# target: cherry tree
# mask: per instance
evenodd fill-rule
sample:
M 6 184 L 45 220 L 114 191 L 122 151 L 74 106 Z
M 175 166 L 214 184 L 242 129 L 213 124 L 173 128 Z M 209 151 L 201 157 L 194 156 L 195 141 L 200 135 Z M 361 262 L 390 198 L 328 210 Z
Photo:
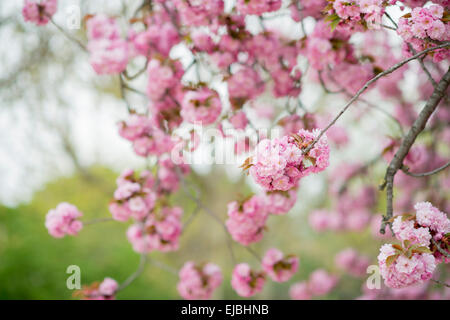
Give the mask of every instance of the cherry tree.
M 178 292 L 184 299 L 208 299 L 220 285 L 229 285 L 243 298 L 260 293 L 267 281 L 286 282 L 301 268 L 301 258 L 273 247 L 261 255 L 250 246 L 264 238 L 268 217 L 286 215 L 302 196 L 302 180 L 326 174 L 329 203 L 310 211 L 309 222 L 315 232 L 333 231 L 342 232 L 372 230 L 374 237 L 386 240 L 378 256 L 380 272 L 386 286 L 382 292 L 366 290 L 360 298 L 397 297 L 401 294 L 418 298 L 424 292 L 414 293 L 419 284 L 449 285 L 438 280 L 438 268 L 450 262 L 450 243 L 449 196 L 450 114 L 448 92 L 450 81 L 450 3 L 445 0 L 424 1 L 338 0 L 236 0 L 144 0 L 121 16 L 110 16 L 103 12 L 88 12 L 83 19 L 83 38 L 78 38 L 53 19 L 58 10 L 58 0 L 24 0 L 23 19 L 42 28 L 56 28 L 77 46 L 96 74 L 118 78 L 128 117 L 119 122 L 117 129 L 121 137 L 129 142 L 131 151 L 152 162 L 145 170 L 127 169 L 117 179 L 117 187 L 108 206 L 112 217 L 93 221 L 82 220 L 83 214 L 72 204 L 62 203 L 48 213 L 45 225 L 52 237 L 75 236 L 82 232 L 83 225 L 112 220 L 130 225 L 125 235 L 132 249 L 141 255 L 141 263 L 137 271 L 121 284 L 107 276 L 103 281 L 86 286 L 76 294 L 84 299 L 111 299 L 141 274 L 151 252 L 166 252 L 179 250 L 179 241 L 189 224 L 183 221 L 184 209 L 174 202 L 172 195 L 179 191 L 184 193 L 195 205 L 222 226 L 233 269 L 230 284 L 224 284 L 220 266 L 213 262 L 186 261 L 177 273 L 172 266 L 164 266 L 179 278 Z M 228 203 L 226 221 L 202 201 L 198 191 L 186 178 L 192 170 L 189 156 L 204 144 L 214 144 L 202 137 L 199 127 L 212 128 L 220 138 L 232 138 L 235 163 L 259 191 Z M 341 119 L 345 113 L 355 122 L 371 116 L 366 110 L 376 110 L 392 126 L 388 133 L 379 129 L 379 152 L 373 159 L 363 160 L 358 154 L 336 166 L 329 166 L 336 152 L 352 145 L 351 133 Z M 336 287 L 339 277 L 323 267 L 311 273 L 307 280 L 292 284 L 289 294 L 294 299 L 308 299 L 325 295 Z M 349 247 L 335 257 L 335 266 L 354 276 L 364 278 L 372 259 Z M 318 84 L 321 94 L 346 103 L 319 110 L 303 100 L 309 84 Z M 241 246 L 260 263 L 258 269 L 247 262 L 235 260 L 234 246 Z M 290 36 L 270 23 L 275 20 L 287 21 L 297 29 Z M 143 97 L 147 104 L 138 106 L 129 99 L 132 94 Z M 382 167 L 384 177 L 380 185 L 375 166 Z M 405 83 L 415 92 L 415 96 L 405 95 Z M 259 119 L 268 124 L 262 129 Z M 380 215 L 380 203 L 386 205 Z

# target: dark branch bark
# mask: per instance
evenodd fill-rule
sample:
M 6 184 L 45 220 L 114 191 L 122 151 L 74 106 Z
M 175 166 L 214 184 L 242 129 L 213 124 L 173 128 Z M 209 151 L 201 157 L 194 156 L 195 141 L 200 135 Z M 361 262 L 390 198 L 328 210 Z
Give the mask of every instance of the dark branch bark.
M 403 165 L 403 161 L 417 137 L 423 130 L 428 120 L 437 107 L 440 101 L 445 95 L 450 82 L 450 67 L 446 73 L 436 86 L 433 93 L 422 110 L 409 131 L 406 135 L 401 144 L 394 157 L 387 168 L 384 184 L 379 188 L 382 190 L 386 187 L 387 198 L 386 213 L 383 217 L 383 222 L 379 232 L 384 234 L 386 225 L 388 221 L 393 215 L 393 198 L 394 178 L 397 171 L 401 169 Z

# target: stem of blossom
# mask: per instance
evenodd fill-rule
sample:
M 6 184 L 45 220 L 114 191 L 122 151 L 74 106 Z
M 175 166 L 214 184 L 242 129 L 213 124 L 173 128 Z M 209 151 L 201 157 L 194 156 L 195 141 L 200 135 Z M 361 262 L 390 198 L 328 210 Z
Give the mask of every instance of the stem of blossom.
M 183 230 L 183 234 L 186 230 L 186 229 L 190 224 L 196 216 L 200 209 L 198 205 L 197 204 L 193 211 L 184 224 L 182 230 Z
M 106 222 L 114 221 L 114 219 L 109 217 L 105 217 L 107 218 L 100 218 L 94 219 L 84 222 L 83 223 L 84 226 L 91 225 L 99 223 Z
M 403 165 L 401 168 L 402 171 L 406 174 L 413 177 L 417 177 L 418 178 L 432 175 L 438 173 L 443 170 L 450 166 L 450 161 L 448 162 L 442 166 L 435 169 L 431 171 L 422 173 L 413 173 L 409 171 L 409 168 Z
M 131 275 L 121 284 L 117 290 L 118 291 L 120 291 L 124 289 L 130 285 L 133 281 L 141 275 L 144 270 L 147 260 L 147 255 L 145 254 L 141 254 L 140 261 L 138 268 L 135 272 Z
M 386 12 L 384 13 L 385 15 L 391 22 L 395 27 L 396 30 L 398 27 L 397 23 L 396 23 L 390 15 Z
M 402 137 L 404 136 L 404 132 L 403 127 L 399 120 L 396 118 L 391 114 L 382 108 L 370 102 L 365 99 L 360 97 L 359 100 L 360 101 L 364 103 L 369 107 L 381 112 L 395 122 L 399 129 L 400 133 Z M 341 88 L 341 92 L 345 93 L 347 96 L 352 97 L 352 94 L 344 88 Z M 338 81 L 336 81 L 330 71 L 328 77 L 337 85 L 338 85 Z
M 166 271 L 174 275 L 178 275 L 178 270 L 160 261 L 154 259 L 148 258 L 148 262 L 149 262 L 162 270 Z
M 123 73 L 124 77 L 128 80 L 133 80 L 135 79 L 144 73 L 147 69 L 149 63 L 149 59 L 147 57 L 145 65 L 133 75 L 129 75 L 126 69 Z
M 227 229 L 225 225 L 219 217 L 210 209 L 202 203 L 198 196 L 194 196 L 188 189 L 186 185 L 186 183 L 182 173 L 181 173 L 179 168 L 177 166 L 176 171 L 178 176 L 182 184 L 184 193 L 186 194 L 186 196 L 196 203 L 197 207 L 201 208 L 222 226 L 226 235 L 226 241 L 230 254 L 233 264 L 236 264 L 236 261 L 234 253 L 232 246 L 232 242 L 229 234 Z
M 86 52 L 88 51 L 85 45 L 79 40 L 74 37 L 68 33 L 60 26 L 49 16 L 49 18 L 52 24 L 67 38 L 71 41 L 77 44 L 82 50 Z
M 122 76 L 122 73 L 120 73 L 119 76 L 120 90 L 122 99 L 123 99 L 127 107 L 128 112 L 130 113 L 133 111 L 126 97 L 125 90 L 127 86 Z
M 434 238 L 431 238 L 431 240 L 434 245 L 441 254 L 448 258 L 450 258 L 450 254 L 441 248 L 441 247 L 436 241 Z
M 438 280 L 432 279 L 430 279 L 431 281 L 437 283 L 437 284 L 445 286 L 450 288 L 450 284 L 445 283 Z
M 336 94 L 344 92 L 344 90 L 342 89 L 338 91 L 332 91 L 327 88 L 323 79 L 322 74 L 322 70 L 319 70 L 318 73 L 319 80 L 323 89 L 324 89 L 325 93 L 330 94 Z
M 261 262 L 262 259 L 261 258 L 258 253 L 251 248 L 252 247 L 246 246 L 245 245 L 246 250 L 259 262 Z
M 394 157 L 387 168 L 384 182 L 380 187 L 381 191 L 386 187 L 387 198 L 386 213 L 383 217 L 383 221 L 379 232 L 384 235 L 386 225 L 391 217 L 393 216 L 393 199 L 394 177 L 398 170 L 400 170 L 403 165 L 403 161 L 420 132 L 422 132 L 428 120 L 437 107 L 439 103 L 445 94 L 450 82 L 450 67 L 445 75 L 444 75 L 435 88 L 433 93 L 422 110 L 402 142 Z
M 428 48 L 396 64 L 384 71 L 378 74 L 373 78 L 366 82 L 364 86 L 350 99 L 338 114 L 319 134 L 312 142 L 308 147 L 303 150 L 303 154 L 307 154 L 314 146 L 317 142 L 330 127 L 333 126 L 336 122 L 347 110 L 359 97 L 363 93 L 368 89 L 368 87 L 379 79 L 393 72 L 409 62 L 418 58 L 432 51 L 448 47 L 450 46 L 450 42 L 445 42 L 443 44 Z

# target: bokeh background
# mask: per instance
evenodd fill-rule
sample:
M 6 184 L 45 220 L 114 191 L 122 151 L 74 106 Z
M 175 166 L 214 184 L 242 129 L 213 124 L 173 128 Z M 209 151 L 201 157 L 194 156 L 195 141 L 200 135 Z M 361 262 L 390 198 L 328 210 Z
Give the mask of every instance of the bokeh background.
M 108 222 L 85 226 L 78 237 L 51 238 L 44 226 L 46 212 L 62 201 L 76 204 L 87 220 L 110 217 L 107 207 L 115 188 L 115 178 L 126 167 L 143 168 L 147 163 L 134 156 L 131 147 L 117 134 L 116 123 L 126 117 L 126 107 L 120 95 L 118 77 L 96 77 L 87 60 L 87 56 L 50 25 L 40 28 L 24 23 L 21 16 L 21 1 L 0 1 L 0 295 L 0 299 L 71 299 L 73 292 L 66 287 L 68 265 L 80 265 L 83 285 L 101 280 L 108 275 L 121 283 L 138 268 L 139 255 L 133 251 L 125 236 L 127 224 Z M 330 202 L 325 184 L 327 172 L 305 180 L 299 190 L 298 203 L 288 215 L 270 218 L 264 240 L 251 247 L 261 254 L 270 247 L 280 248 L 283 252 L 296 254 L 301 258 L 299 271 L 290 283 L 280 284 L 268 281 L 264 291 L 255 298 L 288 299 L 289 284 L 307 279 L 312 270 L 323 268 L 340 276 L 338 286 L 323 299 L 352 299 L 361 295 L 362 278 L 354 278 L 338 270 L 334 263 L 335 254 L 346 248 L 351 247 L 372 258 L 374 264 L 381 242 L 372 237 L 369 230 L 356 233 L 316 233 L 308 225 L 308 215 L 313 208 L 324 207 Z M 239 298 L 229 286 L 232 267 L 223 227 L 202 211 L 194 216 L 182 237 L 179 251 L 165 254 L 152 253 L 144 272 L 134 283 L 118 294 L 117 299 L 179 299 L 176 289 L 177 277 L 174 273 L 188 260 L 215 262 L 223 269 L 224 283 L 215 294 L 214 298 Z M 198 185 L 202 192 L 202 198 L 224 221 L 226 217 L 226 204 L 236 198 L 237 194 L 247 194 L 255 188 L 235 165 L 197 166 L 187 180 Z M 341 121 L 348 126 L 352 144 L 349 150 L 334 151 L 331 168 L 355 157 L 362 161 L 372 159 L 381 148 L 370 139 L 378 132 L 395 132 L 395 125 L 386 120 L 384 115 L 360 106 L 358 113 L 372 112 L 373 116 L 355 123 L 345 115 Z M 73 5 L 79 6 L 82 13 L 106 12 L 118 15 L 137 6 L 137 1 L 102 0 L 92 1 L 62 0 L 55 20 L 64 26 L 66 9 Z M 319 84 L 305 84 L 301 98 L 312 111 L 327 107 L 330 112 L 337 111 L 344 101 L 334 97 L 326 97 Z M 186 221 L 194 210 L 194 204 L 181 193 L 175 196 L 176 202 L 184 208 Z M 386 166 L 382 163 L 370 169 L 371 184 L 376 187 Z M 234 245 L 238 260 L 256 265 L 256 260 L 238 245 Z M 288 23 L 271 22 L 293 37 L 298 37 Z M 264 103 L 276 105 L 279 113 L 285 104 L 267 98 Z M 84 40 L 84 30 L 69 30 L 76 37 Z M 146 106 L 137 95 L 131 98 L 134 104 Z M 377 211 L 382 212 L 384 204 L 381 196 Z M 413 76 L 405 85 L 406 91 L 414 80 Z M 305 24 L 308 31 L 314 26 L 307 20 Z M 180 59 L 184 58 L 180 48 Z

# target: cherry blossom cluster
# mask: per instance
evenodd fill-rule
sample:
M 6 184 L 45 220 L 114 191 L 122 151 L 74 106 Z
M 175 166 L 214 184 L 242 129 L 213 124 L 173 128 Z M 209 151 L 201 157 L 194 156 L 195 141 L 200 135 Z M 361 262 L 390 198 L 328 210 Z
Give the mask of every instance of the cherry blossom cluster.
M 121 38 L 119 25 L 116 20 L 105 15 L 101 14 L 93 16 L 86 22 L 88 41 L 88 49 L 90 53 L 90 62 L 94 70 L 99 74 L 118 74 L 126 69 L 129 59 L 129 47 L 127 41 Z
M 228 204 L 228 218 L 225 224 L 229 232 L 234 240 L 244 245 L 248 245 L 252 243 L 260 241 L 262 239 L 268 214 L 265 199 L 260 196 L 255 195 L 250 198 L 242 201 L 234 201 Z
M 440 243 L 441 249 L 448 252 L 449 249 L 446 245 L 449 239 L 447 239 L 450 232 L 450 220 L 445 213 L 436 208 L 430 202 L 419 202 L 414 207 L 417 213 L 413 214 L 404 214 L 395 218 L 392 224 L 392 228 L 396 238 L 400 241 L 409 241 L 410 243 L 426 247 L 431 247 L 432 243 L 432 238 L 436 243 Z M 435 249 L 434 252 L 435 256 L 439 261 L 443 258 L 441 253 Z M 450 261 L 447 257 L 445 261 Z
M 404 52 L 408 55 L 412 54 L 412 49 L 416 51 L 423 50 L 430 43 L 434 40 L 439 41 L 446 41 L 449 39 L 450 25 L 447 20 L 444 19 L 444 7 L 438 4 L 434 4 L 428 7 L 417 7 L 413 9 L 411 13 L 406 15 L 399 19 L 397 32 L 405 41 L 403 46 Z M 450 54 L 450 50 L 447 48 L 431 53 L 434 62 L 438 62 L 448 58 Z
M 212 90 L 207 87 L 203 87 L 196 90 L 192 90 L 185 93 L 182 104 L 181 115 L 185 120 L 191 123 L 199 123 L 207 125 L 215 122 L 220 115 L 222 108 L 220 99 L 218 93 Z
M 309 130 L 318 129 L 322 128 L 326 126 L 330 120 L 330 116 L 320 116 L 307 112 L 302 115 L 296 114 L 289 115 L 282 118 L 277 123 L 282 126 L 284 134 L 287 135 L 293 134 L 297 132 L 302 129 Z M 337 147 L 341 147 L 346 145 L 349 141 L 349 137 L 346 128 L 339 125 L 335 125 L 327 130 L 327 139 Z
M 122 19 L 100 13 L 84 17 L 90 66 L 99 75 L 115 75 L 119 77 L 122 95 L 128 107 L 129 116 L 118 124 L 119 135 L 130 142 L 136 155 L 155 161 L 155 167 L 138 173 L 126 169 L 117 179 L 117 188 L 109 205 L 113 219 L 123 222 L 132 221 L 125 235 L 136 252 L 146 254 L 156 250 L 164 252 L 178 250 L 182 228 L 182 209 L 172 205 L 171 195 L 179 190 L 183 177 L 191 171 L 187 164 L 176 162 L 171 156 L 182 138 L 175 136 L 176 129 L 199 124 L 216 127 L 225 138 L 224 126 L 244 131 L 253 128 L 252 114 L 281 126 L 284 135 L 280 138 L 268 139 L 264 136 L 257 144 L 244 139 L 235 145 L 235 153 L 254 152 L 242 166 L 263 190 L 261 194 L 229 203 L 225 225 L 233 240 L 247 246 L 262 240 L 269 215 L 284 215 L 295 206 L 301 178 L 325 170 L 329 165 L 330 147 L 342 148 L 350 142 L 346 126 L 332 125 L 323 136 L 321 130 L 327 127 L 334 112 L 320 116 L 310 113 L 300 100 L 303 77 L 308 76 L 328 93 L 354 94 L 370 79 L 400 61 L 402 55 L 410 55 L 449 40 L 448 0 L 437 0 L 434 5 L 422 0 L 406 0 L 401 3 L 413 10 L 398 20 L 398 29 L 391 34 L 403 38 L 403 52 L 396 50 L 387 31 L 379 29 L 386 7 L 396 5 L 396 1 L 366 0 L 295 0 L 286 2 L 292 20 L 301 23 L 308 16 L 316 23 L 294 40 L 267 26 L 266 19 L 284 6 L 282 0 L 238 0 L 228 9 L 223 0 L 154 0 L 143 4 L 131 18 Z M 415 213 L 396 217 L 390 221 L 394 236 L 401 244 L 384 244 L 377 259 L 390 296 L 396 296 L 392 288 L 400 288 L 397 297 L 422 295 L 423 282 L 430 279 L 438 264 L 450 261 L 443 252 L 449 252 L 450 222 L 447 215 L 426 201 L 415 204 Z M 317 231 L 365 231 L 369 224 L 376 238 L 383 219 L 376 212 L 378 201 L 373 183 L 362 180 L 353 185 L 353 178 L 366 172 L 363 164 L 346 162 L 330 174 L 331 208 L 313 210 L 309 216 L 310 226 Z M 299 258 L 270 248 L 261 261 L 261 271 L 255 271 L 246 263 L 235 265 L 230 285 L 240 296 L 249 297 L 261 292 L 268 277 L 278 283 L 290 280 L 298 269 Z M 212 263 L 197 264 L 189 260 L 179 271 L 178 293 L 185 299 L 208 299 L 220 285 L 223 277 L 219 267 Z M 370 86 L 395 104 L 393 119 L 400 126 L 412 126 L 417 114 L 413 104 L 402 96 L 402 83 L 409 67 L 405 66 Z M 62 203 L 47 214 L 45 225 L 51 235 L 58 238 L 78 234 L 82 227 L 81 212 L 73 205 Z M 294 284 L 289 291 L 292 299 L 309 299 L 326 295 L 336 286 L 338 278 L 319 268 L 305 281 Z M 445 160 L 429 146 L 419 145 L 410 149 L 404 161 L 405 168 L 420 172 L 441 166 Z M 22 11 L 24 20 L 39 25 L 46 25 L 57 11 L 57 0 L 25 0 Z M 400 189 L 395 205 L 401 208 L 411 208 L 420 189 L 425 189 L 429 179 L 413 179 L 400 172 L 396 175 L 396 186 Z M 335 265 L 355 277 L 363 276 L 370 261 L 352 248 L 336 254 Z M 109 277 L 102 282 L 86 287 L 78 293 L 84 299 L 113 299 L 120 288 L 117 282 Z M 428 53 L 436 64 L 430 70 L 434 79 L 447 67 L 445 63 L 450 54 L 450 49 L 445 48 Z M 392 137 L 385 145 L 381 157 L 390 162 L 400 145 L 400 141 Z M 440 107 L 430 122 L 432 127 L 450 121 L 450 111 Z M 146 101 L 144 108 L 133 109 L 127 98 L 127 92 L 139 93 Z M 418 95 L 424 100 L 432 94 L 434 85 L 419 79 Z M 199 145 L 199 134 L 192 128 L 190 146 L 183 140 L 181 146 L 194 151 Z M 275 98 L 272 105 L 287 104 L 280 114 L 273 105 L 263 106 L 266 93 Z M 250 30 L 248 15 L 257 15 L 261 30 Z M 187 50 L 190 63 L 175 57 L 179 48 Z M 440 140 L 450 142 L 450 129 L 439 129 Z M 434 203 L 445 198 L 430 192 L 422 196 Z M 438 185 L 450 186 L 448 174 Z M 359 120 L 366 111 L 359 108 L 355 121 Z M 363 291 L 362 298 L 374 298 L 374 294 Z M 295 109 L 287 108 L 298 99 Z
M 308 280 L 302 282 L 298 282 L 292 285 L 290 289 L 290 297 L 294 300 L 309 300 L 315 297 L 322 296 L 328 294 L 336 285 L 339 279 L 335 276 L 330 274 L 326 271 L 322 269 L 318 269 L 311 273 Z
M 179 273 L 179 281 L 177 288 L 180 295 L 185 299 L 193 300 L 194 299 L 210 299 L 215 289 L 219 287 L 222 282 L 223 278 L 220 268 L 216 265 L 212 263 L 206 263 L 198 265 L 191 261 L 185 263 Z
M 393 288 L 400 288 L 431 279 L 431 278 L 436 267 L 436 261 L 433 255 L 427 251 L 427 247 L 421 247 L 405 245 L 404 247 L 390 244 L 385 244 L 381 247 L 378 259 L 381 274 L 387 286 Z
M 296 273 L 299 265 L 299 258 L 294 255 L 285 255 L 279 250 L 275 248 L 270 248 L 266 253 L 261 261 L 262 271 L 255 271 L 246 263 L 241 263 L 235 266 L 232 275 L 231 285 L 238 295 L 245 297 L 250 297 L 262 291 L 266 281 L 267 277 L 271 278 L 274 282 L 287 282 Z
M 367 28 L 372 24 L 380 24 L 382 15 L 384 14 L 383 0 L 356 0 L 352 1 L 342 0 L 335 0 L 327 7 L 329 16 L 325 19 L 340 24 L 345 27 L 355 30 L 362 31 Z
M 357 277 L 361 277 L 365 275 L 367 268 L 370 264 L 370 260 L 368 257 L 360 255 L 357 251 L 351 248 L 348 248 L 338 253 L 335 257 L 335 264 L 341 269 L 353 276 Z
M 83 286 L 83 288 L 75 292 L 73 296 L 79 297 L 84 300 L 115 300 L 115 294 L 119 291 L 119 287 L 118 283 L 114 279 L 107 277 L 102 282 L 98 283 L 98 282 L 94 283 L 89 286 Z
M 273 248 L 268 250 L 262 260 L 262 268 L 266 273 L 273 281 L 280 282 L 285 282 L 289 280 L 297 271 L 299 264 L 299 258 L 293 255 L 288 255 L 284 256 L 282 252 L 277 249 Z
M 237 0 L 237 9 L 241 14 L 260 15 L 263 13 L 268 12 L 275 11 L 281 8 L 282 2 L 281 0 L 262 0 L 264 1 L 256 0 Z
M 246 263 L 240 263 L 233 268 L 232 276 L 231 285 L 233 289 L 237 292 L 237 294 L 243 297 L 250 297 L 262 291 L 265 283 L 266 279 L 264 272 L 259 272 L 251 269 L 251 267 Z
M 411 48 L 407 46 L 410 45 L 415 51 L 420 51 L 427 47 L 427 44 L 433 40 L 440 41 L 446 41 L 449 39 L 450 25 L 447 20 L 444 19 L 444 7 L 438 4 L 434 4 L 428 7 L 417 7 L 412 10 L 412 12 L 399 19 L 397 32 L 406 42 L 404 45 L 404 51 L 411 54 Z M 450 53 L 450 49 L 442 49 L 433 53 L 432 52 L 433 59 L 436 63 L 449 57 Z
M 443 257 L 442 253 L 438 249 L 448 253 L 448 235 L 450 231 L 450 220 L 445 213 L 440 211 L 428 202 L 420 202 L 415 205 L 416 214 L 407 214 L 396 217 L 393 221 L 392 228 L 396 238 L 402 242 L 402 245 L 394 244 L 386 244 L 381 247 L 378 259 L 381 273 L 387 286 L 393 288 L 400 288 L 422 282 L 430 279 L 438 263 L 442 261 L 448 262 L 448 259 Z M 435 242 L 439 248 L 434 244 Z
M 83 223 L 78 219 L 83 215 L 74 205 L 64 202 L 59 204 L 56 208 L 49 211 L 46 216 L 45 225 L 50 235 L 56 238 L 61 238 L 67 235 L 73 236 L 78 234 L 78 232 L 83 228 Z
M 174 144 L 170 136 L 156 126 L 148 116 L 132 113 L 127 120 L 119 123 L 119 134 L 124 138 L 132 142 L 135 153 L 140 156 L 145 157 L 152 155 L 160 155 L 170 151 Z
M 243 166 L 244 169 L 250 169 L 249 172 L 258 184 L 268 191 L 277 190 L 286 191 L 297 186 L 300 179 L 311 173 L 317 173 L 325 170 L 329 163 L 329 157 L 330 149 L 325 135 L 324 134 L 305 155 L 303 151 L 319 136 L 320 130 L 309 131 L 301 129 L 297 133 L 290 136 L 283 136 L 281 139 L 275 138 L 271 140 L 265 139 L 259 142 L 256 148 L 254 157 L 247 159 Z
M 50 20 L 52 16 L 56 13 L 57 9 L 58 1 L 56 0 L 25 0 L 23 5 L 22 12 L 25 21 L 31 22 L 39 26 L 47 24 Z
M 138 178 L 133 169 L 127 169 L 116 179 L 117 187 L 114 193 L 114 199 L 110 202 L 109 207 L 111 213 L 114 219 L 118 221 L 124 222 L 132 218 L 138 221 L 142 221 L 150 213 L 154 206 L 157 198 L 156 193 L 151 189 L 154 183 L 153 175 L 148 171 L 143 171 Z
M 297 201 L 297 189 L 292 189 L 288 191 L 269 191 L 264 194 L 264 198 L 266 203 L 266 210 L 270 213 L 276 215 L 283 215 L 290 211 Z
M 298 22 L 302 21 L 305 17 L 312 17 L 316 19 L 322 17 L 322 12 L 324 8 L 325 8 L 327 4 L 326 0 L 293 0 L 289 8 L 291 17 L 294 21 Z
M 165 252 L 178 250 L 179 244 L 179 240 L 182 230 L 181 218 L 183 211 L 183 209 L 179 207 L 171 207 L 165 206 L 147 216 L 144 222 L 138 222 L 130 226 L 127 231 L 127 237 L 134 250 L 139 253 L 148 253 L 155 250 Z

